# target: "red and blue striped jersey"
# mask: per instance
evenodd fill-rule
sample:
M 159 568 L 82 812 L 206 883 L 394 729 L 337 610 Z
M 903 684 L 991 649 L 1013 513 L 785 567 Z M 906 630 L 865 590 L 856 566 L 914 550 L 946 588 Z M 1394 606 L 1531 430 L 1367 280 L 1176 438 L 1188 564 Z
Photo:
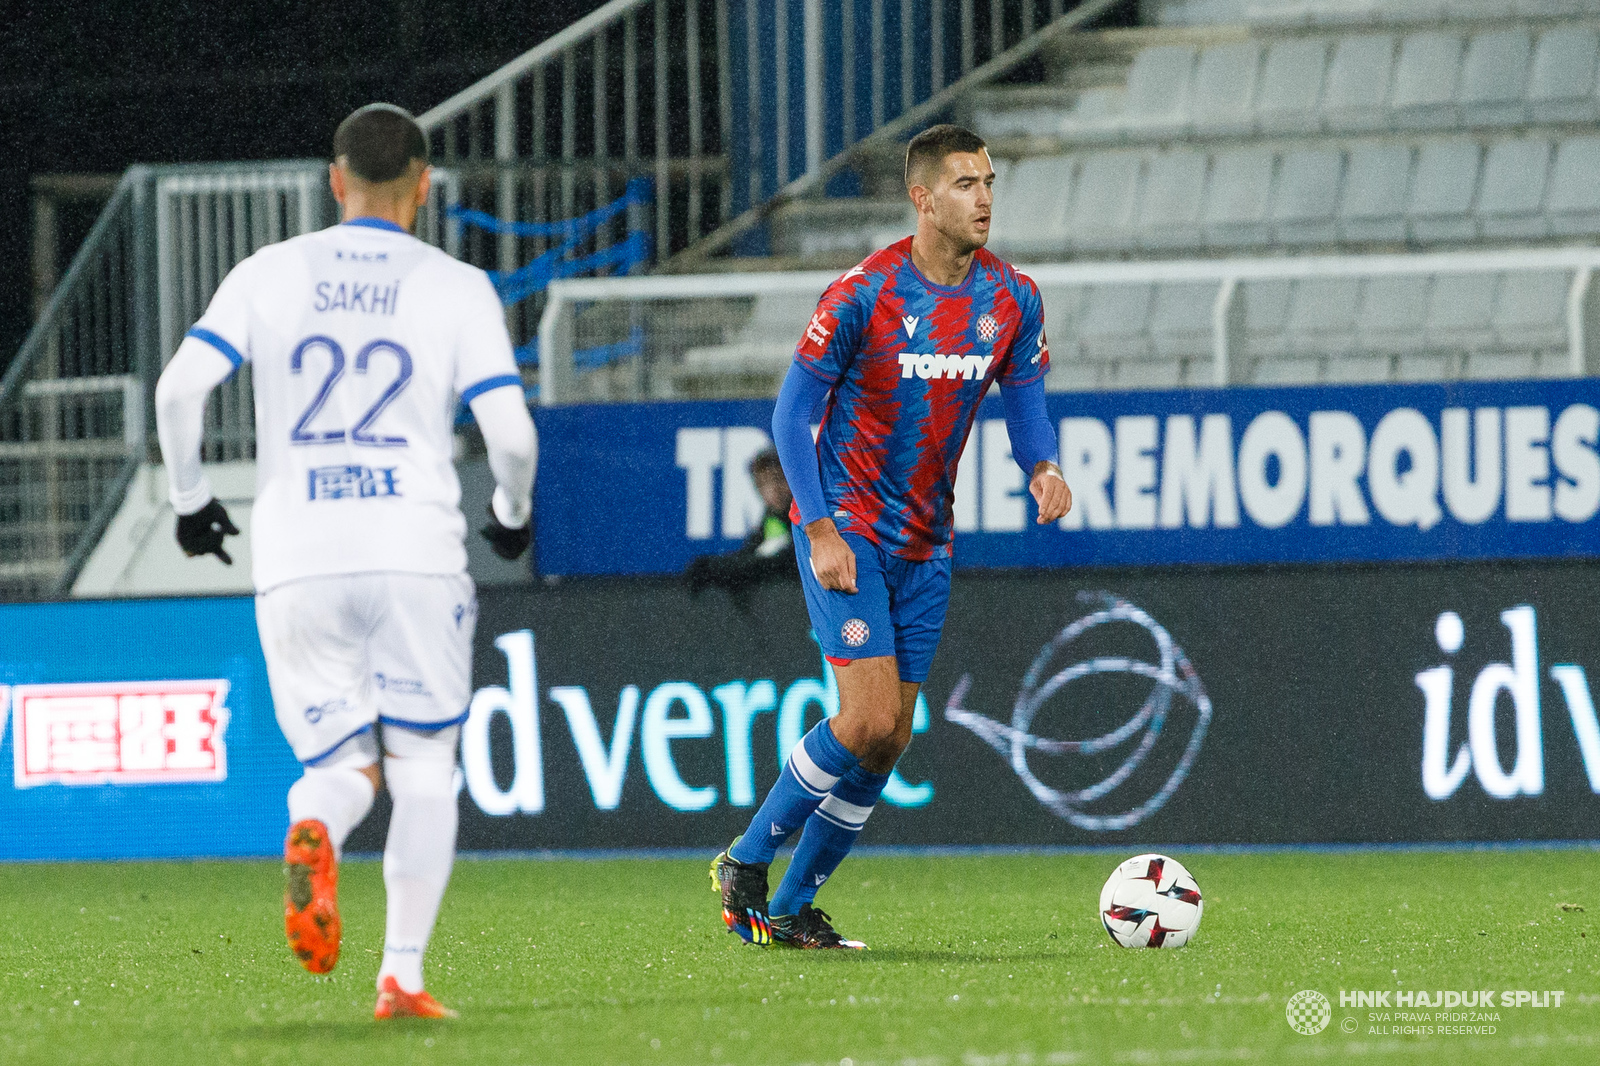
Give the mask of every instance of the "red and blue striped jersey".
M 874 254 L 834 282 L 824 293 L 796 351 L 795 363 L 830 386 L 817 444 L 824 499 L 839 529 L 864 535 L 898 557 L 921 561 L 951 554 L 953 489 L 958 463 L 981 400 L 994 380 L 1006 387 L 1030 384 L 1048 372 L 1049 360 L 1040 294 L 1031 279 L 984 249 L 976 253 L 964 283 L 952 288 L 930 282 L 913 264 L 909 237 Z

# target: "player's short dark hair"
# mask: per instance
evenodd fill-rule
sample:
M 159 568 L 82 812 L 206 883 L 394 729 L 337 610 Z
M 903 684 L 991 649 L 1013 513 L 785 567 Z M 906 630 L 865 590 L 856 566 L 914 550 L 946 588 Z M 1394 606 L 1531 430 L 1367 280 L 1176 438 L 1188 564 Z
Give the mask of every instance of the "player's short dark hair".
M 767 471 L 782 476 L 782 467 L 778 452 L 773 448 L 767 448 L 752 458 L 749 465 L 749 470 L 753 477 Z
M 358 109 L 342 121 L 334 135 L 333 148 L 335 160 L 341 159 L 358 178 L 377 184 L 393 181 L 403 176 L 414 160 L 428 161 L 428 148 L 425 135 L 413 116 L 403 108 L 388 103 L 373 103 Z
M 907 147 L 905 166 L 905 182 L 908 189 L 931 171 L 937 171 L 948 155 L 956 153 L 974 153 L 986 148 L 986 142 L 970 130 L 953 124 L 939 124 L 924 130 L 911 139 Z

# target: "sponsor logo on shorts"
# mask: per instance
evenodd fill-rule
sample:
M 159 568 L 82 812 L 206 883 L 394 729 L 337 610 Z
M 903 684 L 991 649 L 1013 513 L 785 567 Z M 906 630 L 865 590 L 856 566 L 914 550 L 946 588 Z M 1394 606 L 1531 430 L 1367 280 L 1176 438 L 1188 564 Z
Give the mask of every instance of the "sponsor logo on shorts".
M 846 645 L 853 648 L 859 648 L 866 643 L 870 635 L 870 629 L 862 619 L 850 619 L 841 627 L 841 638 Z
M 17 686 L 11 690 L 15 784 L 19 789 L 44 784 L 126 784 L 168 782 L 220 781 L 226 779 L 226 750 L 223 737 L 230 712 L 225 705 L 230 683 L 224 679 L 201 680 L 32 685 Z

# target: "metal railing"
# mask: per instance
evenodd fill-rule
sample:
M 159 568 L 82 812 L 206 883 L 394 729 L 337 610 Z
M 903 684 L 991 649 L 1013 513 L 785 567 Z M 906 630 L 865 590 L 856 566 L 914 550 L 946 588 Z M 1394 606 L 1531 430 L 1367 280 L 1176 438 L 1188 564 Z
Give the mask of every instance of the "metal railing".
M 125 174 L 0 384 L 0 601 L 65 595 L 113 515 L 140 463 L 158 458 L 149 431 L 154 382 L 189 326 L 200 316 L 228 269 L 267 244 L 326 226 L 336 219 L 324 161 L 133 168 Z M 255 441 L 249 370 L 246 366 L 209 401 L 203 455 L 207 460 L 253 459 Z M 418 220 L 418 234 L 452 250 L 457 227 L 444 223 L 445 208 L 457 199 L 458 182 L 449 170 L 435 171 L 434 193 Z
M 1041 289 L 1054 369 L 1046 387 L 1080 390 L 1174 386 L 1217 387 L 1255 383 L 1330 380 L 1444 380 L 1474 376 L 1586 376 L 1600 374 L 1600 249 L 1577 248 L 1389 255 L 1028 265 L 1025 270 Z M 685 275 L 567 280 L 552 283 L 540 327 L 542 404 L 705 398 L 774 396 L 821 291 L 837 276 L 831 272 Z
M 852 152 L 878 132 L 897 136 L 951 104 L 969 84 L 998 76 L 1031 56 L 1051 32 L 1082 25 L 1122 0 L 720 0 L 614 0 L 420 117 L 442 162 L 462 174 L 464 202 L 506 220 L 538 222 L 571 218 L 608 203 L 636 176 L 654 180 L 655 202 L 626 224 L 619 220 L 601 244 L 622 240 L 629 230 L 649 229 L 657 264 L 672 260 L 714 238 L 701 252 L 722 251 L 758 226 L 776 198 L 821 188 L 824 179 L 843 170 Z M 549 241 L 472 233 L 462 257 L 487 269 L 510 271 L 547 249 Z M 511 325 L 530 333 L 540 305 L 535 301 Z

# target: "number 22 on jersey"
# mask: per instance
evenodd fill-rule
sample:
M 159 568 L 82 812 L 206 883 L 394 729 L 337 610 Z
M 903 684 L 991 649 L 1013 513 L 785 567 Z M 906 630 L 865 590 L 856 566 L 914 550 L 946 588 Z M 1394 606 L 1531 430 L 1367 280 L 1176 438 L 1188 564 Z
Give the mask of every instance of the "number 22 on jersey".
M 348 436 L 344 428 L 313 431 L 308 428 L 324 406 L 344 374 L 347 356 L 338 341 L 324 335 L 314 335 L 304 339 L 294 348 L 290 360 L 291 374 L 302 374 L 307 354 L 318 350 L 325 351 L 329 358 L 329 368 L 316 393 L 290 431 L 290 442 L 294 445 L 322 444 L 343 441 Z M 373 425 L 410 382 L 413 370 L 412 358 L 405 348 L 392 340 L 376 339 L 363 346 L 355 357 L 353 370 L 356 374 L 367 375 L 373 356 L 381 354 L 392 354 L 398 365 L 397 376 L 347 432 L 351 443 L 376 447 L 404 447 L 408 443 L 403 436 L 385 436 L 373 432 Z

